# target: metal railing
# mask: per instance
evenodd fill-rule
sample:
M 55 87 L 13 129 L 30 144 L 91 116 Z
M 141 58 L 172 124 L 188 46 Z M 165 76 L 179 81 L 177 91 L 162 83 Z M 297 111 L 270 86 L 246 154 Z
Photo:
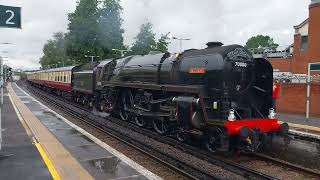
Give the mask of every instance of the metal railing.
M 291 58 L 293 54 L 293 50 L 291 46 L 280 46 L 278 47 L 275 46 L 271 47 L 266 47 L 252 48 L 248 49 L 252 54 L 254 58 Z
M 273 76 L 274 80 L 284 83 L 307 83 L 307 74 L 295 74 L 288 72 L 274 72 Z M 314 83 L 320 83 L 320 74 L 316 74 L 311 76 L 311 82 Z

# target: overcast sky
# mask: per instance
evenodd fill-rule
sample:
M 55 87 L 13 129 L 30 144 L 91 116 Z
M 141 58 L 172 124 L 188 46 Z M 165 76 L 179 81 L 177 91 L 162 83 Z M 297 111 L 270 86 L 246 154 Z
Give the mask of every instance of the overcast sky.
M 220 41 L 226 44 L 245 44 L 246 40 L 252 36 L 259 34 L 268 35 L 274 38 L 275 42 L 283 46 L 290 45 L 293 41 L 293 37 L 294 31 L 293 26 L 298 24 L 308 17 L 308 6 L 311 0 L 267 0 L 173 0 L 121 0 L 121 4 L 123 8 L 123 27 L 125 30 L 124 38 L 127 45 L 131 44 L 139 30 L 139 26 L 147 21 L 153 23 L 155 33 L 159 34 L 164 33 L 171 32 L 171 35 L 184 38 L 189 38 L 192 40 L 183 42 L 183 49 L 194 48 L 204 48 L 207 41 Z M 67 14 L 74 11 L 76 6 L 76 0 L 0 0 L 0 5 L 9 5 L 22 7 L 22 29 L 0 29 L 0 43 L 9 42 L 13 44 L 9 45 L 0 45 L 0 55 L 9 57 L 6 63 L 15 68 L 30 69 L 40 68 L 39 59 L 42 55 L 42 48 L 46 41 L 52 37 L 53 33 L 59 31 L 66 32 L 68 23 L 67 18 Z M 173 52 L 179 51 L 179 42 L 172 40 L 169 50 Z M 3 51 L 9 51 L 5 55 Z

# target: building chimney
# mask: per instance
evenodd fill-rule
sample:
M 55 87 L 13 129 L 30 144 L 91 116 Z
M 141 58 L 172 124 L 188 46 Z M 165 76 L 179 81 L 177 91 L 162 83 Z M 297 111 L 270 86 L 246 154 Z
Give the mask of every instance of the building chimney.
M 319 44 L 320 40 L 320 0 L 311 0 L 311 3 L 309 7 L 309 19 L 308 38 L 308 47 L 309 61 L 312 62 L 319 62 L 320 60 L 320 48 Z

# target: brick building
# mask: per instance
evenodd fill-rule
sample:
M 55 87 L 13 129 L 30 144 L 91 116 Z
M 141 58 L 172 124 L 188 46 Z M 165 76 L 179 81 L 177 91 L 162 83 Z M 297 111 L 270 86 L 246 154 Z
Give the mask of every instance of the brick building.
M 316 62 L 320 62 L 320 0 L 311 0 L 309 7 L 309 17 L 298 25 L 294 26 L 295 34 L 294 33 L 293 43 L 289 51 L 288 48 L 284 53 L 286 56 L 284 57 L 277 55 L 273 57 L 268 55 L 268 59 L 271 63 L 275 71 L 286 72 L 290 72 L 293 74 L 307 74 L 308 63 Z M 277 109 L 279 112 L 294 113 L 298 113 L 303 114 L 306 112 L 307 92 L 307 85 L 304 80 L 303 83 L 281 83 L 279 96 L 277 102 Z M 320 84 L 315 82 L 311 83 L 310 113 L 316 116 L 320 116 Z M 287 56 L 289 54 L 291 56 Z
M 307 74 L 307 69 L 308 63 L 315 62 L 320 62 L 320 0 L 311 0 L 311 4 L 309 6 L 309 18 L 302 22 L 301 24 L 294 26 L 295 33 L 294 37 L 293 50 L 293 56 L 289 57 L 281 58 L 268 58 L 271 63 L 276 70 L 283 72 L 290 72 L 296 74 Z

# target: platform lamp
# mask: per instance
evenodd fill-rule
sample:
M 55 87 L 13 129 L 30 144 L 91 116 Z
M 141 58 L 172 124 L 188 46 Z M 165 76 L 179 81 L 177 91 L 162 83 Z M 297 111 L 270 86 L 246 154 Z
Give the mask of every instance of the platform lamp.
M 91 62 L 94 62 L 94 58 L 96 57 L 100 57 L 101 56 L 91 55 L 86 55 L 85 53 L 84 57 L 89 58 L 90 57 L 91 58 Z M 91 51 L 87 51 L 87 54 L 91 53 L 89 52 Z
M 174 36 L 170 36 L 169 39 L 178 40 L 179 42 L 180 50 L 180 54 L 182 51 L 182 41 L 188 41 L 192 39 L 188 38 L 179 38 Z
M 90 57 L 91 58 L 91 62 L 93 62 L 95 57 L 101 57 L 99 56 L 89 55 L 85 55 L 86 58 Z

